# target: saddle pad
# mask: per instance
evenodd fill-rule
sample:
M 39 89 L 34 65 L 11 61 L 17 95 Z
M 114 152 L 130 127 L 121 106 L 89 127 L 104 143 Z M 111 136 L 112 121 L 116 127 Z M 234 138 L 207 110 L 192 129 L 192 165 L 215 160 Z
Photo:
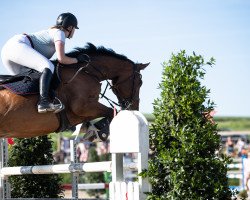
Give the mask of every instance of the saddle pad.
M 1 86 L 11 91 L 16 94 L 24 96 L 26 95 L 37 94 L 39 93 L 39 80 L 41 73 L 33 71 L 29 71 L 26 75 L 23 75 L 22 79 L 15 82 L 3 84 Z
M 41 74 L 41 73 L 35 70 L 30 70 L 20 75 L 16 75 L 15 79 L 16 81 L 0 84 L 0 91 L 2 87 L 9 90 L 16 94 L 24 96 L 26 95 L 39 94 L 39 81 Z M 60 83 L 60 78 L 58 73 L 57 72 L 55 69 L 56 73 L 54 73 L 51 83 L 50 90 L 50 94 L 51 98 L 55 97 L 55 95 L 54 91 L 56 90 Z
M 25 96 L 26 95 L 34 94 L 38 94 L 39 90 L 39 80 L 35 80 L 31 81 L 20 81 L 12 83 L 1 85 L 5 88 L 11 91 L 16 94 Z

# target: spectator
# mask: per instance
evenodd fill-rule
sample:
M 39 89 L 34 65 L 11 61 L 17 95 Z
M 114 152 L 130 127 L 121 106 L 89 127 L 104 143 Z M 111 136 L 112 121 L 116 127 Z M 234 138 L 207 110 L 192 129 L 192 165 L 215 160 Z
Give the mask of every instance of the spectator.
M 97 152 L 99 156 L 105 154 L 109 153 L 109 143 L 107 142 L 100 142 L 99 144 L 98 142 L 97 151 Z
M 229 156 L 233 156 L 234 150 L 234 144 L 230 136 L 226 138 L 228 139 L 227 140 L 225 146 L 226 144 L 226 151 Z
M 238 140 L 237 141 L 237 142 L 235 146 L 237 150 L 239 158 L 240 157 L 242 156 L 242 151 L 245 145 L 245 143 L 240 136 Z
M 86 162 L 88 159 L 89 145 L 85 144 L 84 142 L 80 142 L 79 144 L 78 142 L 77 149 L 77 156 L 79 160 L 79 162 Z
M 67 138 L 63 138 L 65 137 L 61 138 L 60 150 L 62 151 L 64 156 L 63 155 L 64 161 L 64 163 L 66 163 L 70 162 L 70 140 Z

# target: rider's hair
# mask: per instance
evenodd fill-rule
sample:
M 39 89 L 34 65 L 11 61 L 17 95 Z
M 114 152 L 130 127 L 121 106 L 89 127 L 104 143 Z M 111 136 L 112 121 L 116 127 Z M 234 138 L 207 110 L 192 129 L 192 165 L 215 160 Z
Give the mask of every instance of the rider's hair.
M 55 25 L 49 28 L 54 29 L 59 29 L 63 31 L 64 30 L 66 29 L 62 26 L 60 25 Z

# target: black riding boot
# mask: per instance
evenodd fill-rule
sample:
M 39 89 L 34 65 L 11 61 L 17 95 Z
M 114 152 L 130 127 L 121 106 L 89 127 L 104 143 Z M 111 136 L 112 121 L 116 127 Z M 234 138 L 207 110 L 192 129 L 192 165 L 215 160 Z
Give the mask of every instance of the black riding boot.
M 40 113 L 44 113 L 48 112 L 48 111 L 57 113 L 63 109 L 63 105 L 61 104 L 56 104 L 52 103 L 49 97 L 49 93 L 50 85 L 53 75 L 50 69 L 46 68 L 45 68 L 40 78 L 40 98 L 38 104 L 38 112 Z

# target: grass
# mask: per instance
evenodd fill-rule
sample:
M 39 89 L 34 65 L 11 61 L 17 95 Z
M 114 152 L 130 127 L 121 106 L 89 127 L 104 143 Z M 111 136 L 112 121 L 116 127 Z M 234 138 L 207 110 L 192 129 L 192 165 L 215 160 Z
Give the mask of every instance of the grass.
M 214 117 L 214 121 L 218 124 L 218 129 L 224 131 L 222 130 L 229 131 L 250 131 L 250 117 Z M 149 122 L 153 123 L 155 118 L 153 114 L 144 113 L 144 115 L 147 119 Z
M 220 130 L 224 130 L 241 131 L 250 131 L 250 117 L 215 117 L 214 120 L 217 124 L 218 122 L 218 127 Z
M 239 179 L 233 178 L 235 179 L 228 179 L 228 184 L 231 186 L 239 186 L 240 184 L 240 179 Z

